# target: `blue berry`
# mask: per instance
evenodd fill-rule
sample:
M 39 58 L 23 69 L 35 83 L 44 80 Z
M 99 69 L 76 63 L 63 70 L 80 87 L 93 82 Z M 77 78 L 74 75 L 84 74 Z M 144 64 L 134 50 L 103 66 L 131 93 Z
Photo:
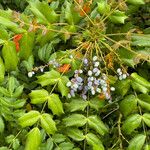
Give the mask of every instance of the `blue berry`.
M 83 80 L 81 77 L 78 77 L 76 78 L 77 82 L 81 83 Z
M 96 56 L 95 56 L 93 57 L 93 61 L 95 61 L 99 58 Z
M 92 76 L 92 71 L 90 69 L 88 72 L 88 76 Z
M 99 62 L 95 62 L 94 65 L 96 67 L 98 67 L 100 63 Z
M 113 87 L 110 88 L 111 91 L 115 91 L 115 88 Z
M 88 63 L 88 59 L 86 58 L 82 61 L 85 62 L 83 63 L 87 65 Z
M 71 82 L 69 82 L 71 81 L 67 82 L 66 86 L 69 87 L 71 86 Z

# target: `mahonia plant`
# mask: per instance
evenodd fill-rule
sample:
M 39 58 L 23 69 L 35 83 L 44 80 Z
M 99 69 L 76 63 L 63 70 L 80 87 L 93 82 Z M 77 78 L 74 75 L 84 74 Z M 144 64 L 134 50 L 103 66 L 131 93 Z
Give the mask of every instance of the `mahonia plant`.
M 140 7 L 145 4 L 144 0 L 61 0 L 57 0 L 53 1 L 49 0 L 27 0 L 28 5 L 22 13 L 9 9 L 6 10 L 0 9 L 0 43 L 1 47 L 0 60 L 0 144 L 0 150 L 103 150 L 150 150 L 149 134 L 150 120 L 150 81 L 148 69 L 150 64 L 149 46 L 150 35 L 141 30 L 133 20 L 134 14 L 138 12 Z

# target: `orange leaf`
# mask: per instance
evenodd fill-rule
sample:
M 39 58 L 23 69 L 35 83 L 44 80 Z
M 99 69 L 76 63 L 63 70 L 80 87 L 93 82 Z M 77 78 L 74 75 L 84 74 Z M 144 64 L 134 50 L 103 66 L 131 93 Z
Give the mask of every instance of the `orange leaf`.
M 71 66 L 70 64 L 65 64 L 61 66 L 58 68 L 58 71 L 61 73 L 67 73 L 69 70 Z
M 104 100 L 105 98 L 105 97 L 104 93 L 100 93 L 98 96 L 100 100 Z
M 85 12 L 86 14 L 90 12 L 90 6 L 88 4 L 84 4 L 82 9 L 84 9 L 80 11 L 80 16 L 83 16 L 81 17 L 85 16 Z

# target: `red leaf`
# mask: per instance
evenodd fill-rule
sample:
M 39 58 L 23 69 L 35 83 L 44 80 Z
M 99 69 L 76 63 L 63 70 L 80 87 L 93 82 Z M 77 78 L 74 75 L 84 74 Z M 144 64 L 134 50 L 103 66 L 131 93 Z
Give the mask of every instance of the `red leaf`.
M 16 52 L 19 52 L 20 46 L 19 41 L 21 40 L 22 36 L 22 34 L 18 34 L 14 36 L 13 39 L 14 42 L 16 47 Z

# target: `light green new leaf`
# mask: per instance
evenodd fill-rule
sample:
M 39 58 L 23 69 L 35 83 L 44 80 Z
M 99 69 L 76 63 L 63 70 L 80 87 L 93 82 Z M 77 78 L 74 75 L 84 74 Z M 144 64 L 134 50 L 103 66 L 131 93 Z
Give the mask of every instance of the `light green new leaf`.
M 57 83 L 58 83 L 58 82 L 60 79 L 60 73 L 54 70 L 50 70 L 52 71 L 46 72 L 42 75 L 37 77 L 38 78 L 37 83 L 41 84 L 42 86 L 53 85 Z
M 132 113 L 133 112 L 137 109 L 137 104 L 138 98 L 137 98 L 133 95 L 129 95 L 127 96 L 120 102 L 119 107 L 120 110 L 125 117 Z
M 40 120 L 41 118 L 41 125 L 44 130 L 45 128 L 45 131 L 49 134 L 54 134 L 57 130 L 55 122 L 50 115 L 45 113 L 46 114 L 42 114 Z
M 105 0 L 100 0 L 100 2 L 98 2 L 98 6 L 97 9 L 100 14 L 105 15 L 109 13 L 110 11 L 110 4 L 109 6 Z
M 18 57 L 16 51 L 15 44 L 13 42 L 9 41 L 5 43 L 2 50 L 2 55 L 4 59 L 4 62 L 6 71 L 11 71 L 16 70 L 18 62 Z
M 25 150 L 38 150 L 41 143 L 41 137 L 40 130 L 36 127 L 34 128 L 28 133 L 26 142 L 25 146 Z
M 25 114 L 18 119 L 19 121 L 19 123 L 22 127 L 31 126 L 36 123 L 39 119 L 40 117 L 40 113 L 37 111 L 32 110 L 32 111 L 29 112 Z
M 144 113 L 142 118 L 145 123 L 149 128 L 150 126 L 150 113 Z
M 149 111 L 150 111 L 150 95 L 146 94 L 142 94 L 138 95 L 139 100 L 138 101 L 139 105 L 143 108 Z
M 84 125 L 85 125 L 85 124 L 87 121 L 86 117 L 84 115 L 80 114 L 74 114 L 70 115 L 67 117 L 63 119 L 63 124 L 64 122 L 65 126 L 73 126 L 80 127 Z
M 88 101 L 86 101 L 81 98 L 74 98 L 70 100 L 72 101 L 67 105 L 67 109 L 71 112 L 78 111 L 82 110 L 80 111 L 84 111 L 84 110 L 87 106 L 88 105 Z
M 97 131 L 100 135 L 104 135 L 104 134 L 108 133 L 108 129 L 104 123 L 95 115 L 91 116 L 90 117 L 89 115 L 88 120 L 89 127 Z
M 88 133 L 86 136 L 87 143 L 92 146 L 93 146 L 93 150 L 104 150 L 104 148 L 101 141 L 100 140 L 96 135 L 92 133 Z
M 34 104 L 39 104 L 44 103 L 47 99 L 48 101 L 49 95 L 48 91 L 44 90 L 46 89 L 41 89 L 39 90 L 34 90 L 29 94 L 30 100 L 31 98 L 31 103 Z
M 142 134 L 138 134 L 140 135 L 136 135 L 129 143 L 129 145 L 127 149 L 128 150 L 142 150 L 142 148 L 145 142 L 146 136 Z
M 83 141 L 85 137 L 83 134 L 83 132 L 77 128 L 67 128 L 65 132 L 69 137 L 76 141 Z
M 48 108 L 51 109 L 54 115 L 58 115 L 58 116 L 64 113 L 63 106 L 61 100 L 60 100 L 58 95 L 56 94 L 51 94 L 48 99 Z
M 113 14 L 112 12 L 112 15 L 108 18 L 114 23 L 119 23 L 124 24 L 126 18 L 127 19 L 128 18 L 125 14 L 124 12 L 117 10 L 115 10 Z
M 134 115 L 130 115 L 125 121 L 126 122 L 123 122 L 122 130 L 127 134 L 131 134 L 134 130 L 140 126 L 142 118 L 139 114 L 132 114 Z

